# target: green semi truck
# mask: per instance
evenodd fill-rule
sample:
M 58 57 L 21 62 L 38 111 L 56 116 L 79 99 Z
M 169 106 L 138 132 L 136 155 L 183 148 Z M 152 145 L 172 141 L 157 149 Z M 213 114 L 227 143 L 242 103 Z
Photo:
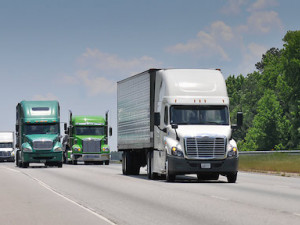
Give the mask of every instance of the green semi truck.
M 62 150 L 62 146 L 60 142 L 60 107 L 58 101 L 22 101 L 16 105 L 16 166 L 25 168 L 28 167 L 30 163 L 43 163 L 47 166 L 55 166 L 62 167 L 63 154 Z
M 106 113 L 106 118 L 99 116 L 73 116 L 70 110 L 69 122 L 69 126 L 65 123 L 65 134 L 63 141 L 64 163 L 71 163 L 75 166 L 78 161 L 82 161 L 86 164 L 92 163 L 95 164 L 102 164 L 109 165 L 110 159 L 110 149 L 108 145 L 108 136 L 111 136 L 112 130 L 110 127 L 108 130 L 108 113 Z

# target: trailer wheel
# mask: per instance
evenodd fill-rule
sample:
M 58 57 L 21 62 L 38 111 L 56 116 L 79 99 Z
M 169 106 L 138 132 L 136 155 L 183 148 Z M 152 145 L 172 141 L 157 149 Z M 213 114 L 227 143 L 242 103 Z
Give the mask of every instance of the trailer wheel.
M 237 177 L 237 172 L 232 172 L 234 173 L 227 174 L 227 179 L 228 183 L 236 183 Z
M 129 175 L 128 164 L 129 164 L 128 162 L 130 155 L 129 157 L 129 153 L 124 151 L 122 155 L 122 169 L 123 175 Z
M 125 151 L 122 155 L 122 167 L 123 175 L 139 175 L 140 169 L 140 167 L 138 163 L 137 155 L 131 152 L 127 152 Z

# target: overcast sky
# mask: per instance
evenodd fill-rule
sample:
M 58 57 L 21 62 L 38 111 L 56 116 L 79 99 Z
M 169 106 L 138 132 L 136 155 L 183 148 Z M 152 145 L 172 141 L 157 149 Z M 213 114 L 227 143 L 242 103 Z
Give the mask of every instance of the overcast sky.
M 225 78 L 231 75 L 247 74 L 255 70 L 255 63 L 261 60 L 262 54 L 272 47 L 283 48 L 282 38 L 288 30 L 299 30 L 300 13 L 300 1 L 296 0 L 171 0 L 60 0 L 0 0 L 0 72 L 1 82 L 0 97 L 1 105 L 0 130 L 14 130 L 15 120 L 15 106 L 22 100 L 59 100 L 61 107 L 61 122 L 67 122 L 69 108 L 74 114 L 104 115 L 106 110 L 111 110 L 111 121 L 116 135 L 116 82 L 131 75 L 152 68 L 221 68 Z M 113 149 L 116 145 L 115 135 L 111 140 Z

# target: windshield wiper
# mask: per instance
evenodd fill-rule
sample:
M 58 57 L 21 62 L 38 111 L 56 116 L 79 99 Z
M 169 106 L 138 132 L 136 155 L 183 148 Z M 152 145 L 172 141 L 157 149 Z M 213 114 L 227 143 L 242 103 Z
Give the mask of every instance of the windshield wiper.
M 211 121 L 209 121 L 204 124 L 207 124 L 218 125 L 222 125 L 222 123 L 215 122 Z

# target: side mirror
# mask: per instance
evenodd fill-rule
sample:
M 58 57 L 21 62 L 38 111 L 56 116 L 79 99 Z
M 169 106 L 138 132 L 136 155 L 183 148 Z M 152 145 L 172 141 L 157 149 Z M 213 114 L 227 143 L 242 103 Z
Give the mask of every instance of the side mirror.
M 243 113 L 241 112 L 237 112 L 237 124 L 234 124 L 231 126 L 233 130 L 236 130 L 242 126 L 243 122 Z
M 240 127 L 243 125 L 243 113 L 241 112 L 237 112 L 237 126 Z
M 171 125 L 173 129 L 178 129 L 178 124 L 173 124 Z
M 109 127 L 109 136 L 112 136 L 112 127 Z
M 160 113 L 159 112 L 155 112 L 154 115 L 154 124 L 155 126 L 159 126 L 160 124 Z

